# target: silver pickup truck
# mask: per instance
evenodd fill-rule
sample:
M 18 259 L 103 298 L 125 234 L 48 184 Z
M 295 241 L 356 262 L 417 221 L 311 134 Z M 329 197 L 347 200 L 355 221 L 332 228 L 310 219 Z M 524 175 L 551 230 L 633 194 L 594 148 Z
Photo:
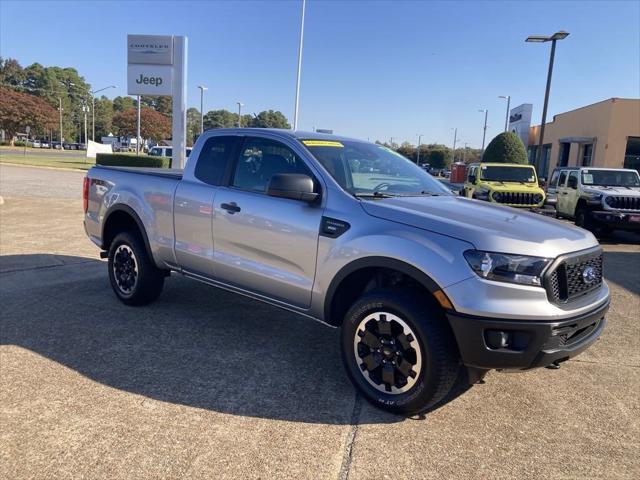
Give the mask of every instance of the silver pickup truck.
M 435 407 L 460 379 L 474 383 L 490 369 L 520 370 L 557 365 L 589 347 L 602 333 L 611 295 L 603 277 L 603 255 L 597 240 L 588 231 L 534 214 L 454 195 L 438 181 L 401 155 L 381 145 L 324 134 L 260 129 L 209 130 L 199 137 L 184 171 L 94 166 L 84 182 L 84 226 L 89 237 L 108 259 L 108 273 L 115 295 L 127 305 L 143 305 L 156 299 L 171 272 L 257 299 L 341 329 L 342 358 L 349 377 L 364 397 L 383 409 L 409 415 Z

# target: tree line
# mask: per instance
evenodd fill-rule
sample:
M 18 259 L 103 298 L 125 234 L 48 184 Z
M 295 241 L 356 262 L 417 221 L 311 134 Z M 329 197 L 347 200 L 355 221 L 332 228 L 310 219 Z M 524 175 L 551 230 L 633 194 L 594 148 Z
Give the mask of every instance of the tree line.
M 101 137 L 111 134 L 118 136 L 135 136 L 137 132 L 137 99 L 127 96 L 117 96 L 113 100 L 104 95 L 92 99 L 92 86 L 73 68 L 45 67 L 38 63 L 23 68 L 15 58 L 0 59 L 0 128 L 10 140 L 18 133 L 24 133 L 27 126 L 31 128 L 31 137 L 60 140 L 60 106 L 62 110 L 62 131 L 65 142 L 86 142 L 84 135 L 85 115 L 87 119 L 88 138 L 92 136 L 92 109 L 94 105 L 95 139 L 99 142 Z M 155 141 L 171 138 L 172 97 L 166 96 L 141 96 L 141 137 Z M 281 111 L 268 110 L 253 114 L 243 115 L 240 122 L 243 127 L 270 128 L 291 128 L 286 116 Z M 238 125 L 238 115 L 227 110 L 221 109 L 207 112 L 204 116 L 204 128 L 230 128 Z M 192 107 L 187 110 L 187 142 L 190 146 L 200 132 L 200 110 Z

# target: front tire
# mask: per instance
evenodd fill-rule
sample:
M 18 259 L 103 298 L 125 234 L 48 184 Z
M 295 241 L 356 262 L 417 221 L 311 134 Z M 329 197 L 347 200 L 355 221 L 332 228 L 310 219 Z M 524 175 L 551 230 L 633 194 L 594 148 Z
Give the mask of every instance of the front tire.
M 378 290 L 362 297 L 354 304 L 346 315 L 342 327 L 341 341 L 343 362 L 353 384 L 366 399 L 378 407 L 397 414 L 411 415 L 425 411 L 437 404 L 450 392 L 459 374 L 460 363 L 454 339 L 442 310 L 427 302 L 418 300 L 419 294 L 414 295 L 398 290 Z
M 111 244 L 108 257 L 108 267 L 110 283 L 117 297 L 125 304 L 136 306 L 145 305 L 155 300 L 161 294 L 164 284 L 165 272 L 157 268 L 154 263 L 139 235 L 133 232 L 124 232 L 117 235 Z

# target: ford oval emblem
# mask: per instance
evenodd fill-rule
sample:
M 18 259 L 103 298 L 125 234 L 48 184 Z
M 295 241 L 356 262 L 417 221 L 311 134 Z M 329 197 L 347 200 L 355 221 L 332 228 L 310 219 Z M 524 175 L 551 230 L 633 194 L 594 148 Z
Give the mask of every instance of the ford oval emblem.
M 584 283 L 587 284 L 593 283 L 597 278 L 596 270 L 591 266 L 587 266 L 582 272 L 582 278 Z

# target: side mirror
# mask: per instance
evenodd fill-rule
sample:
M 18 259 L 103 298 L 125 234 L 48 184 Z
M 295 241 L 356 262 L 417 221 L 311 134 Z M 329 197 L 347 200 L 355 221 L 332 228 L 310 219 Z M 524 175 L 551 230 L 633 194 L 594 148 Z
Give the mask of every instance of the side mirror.
M 476 175 L 471 175 L 467 178 L 469 178 L 469 182 L 473 184 L 475 184 L 477 180 L 477 179 Z
M 568 187 L 572 189 L 577 189 L 577 177 L 569 177 L 567 184 Z
M 314 191 L 314 182 L 308 175 L 288 173 L 277 174 L 272 175 L 268 183 L 266 195 L 277 197 L 303 201 L 311 203 L 320 198 L 320 194 Z
M 546 178 L 542 177 L 543 178 L 539 178 L 538 183 L 540 187 L 545 187 L 547 183 Z

